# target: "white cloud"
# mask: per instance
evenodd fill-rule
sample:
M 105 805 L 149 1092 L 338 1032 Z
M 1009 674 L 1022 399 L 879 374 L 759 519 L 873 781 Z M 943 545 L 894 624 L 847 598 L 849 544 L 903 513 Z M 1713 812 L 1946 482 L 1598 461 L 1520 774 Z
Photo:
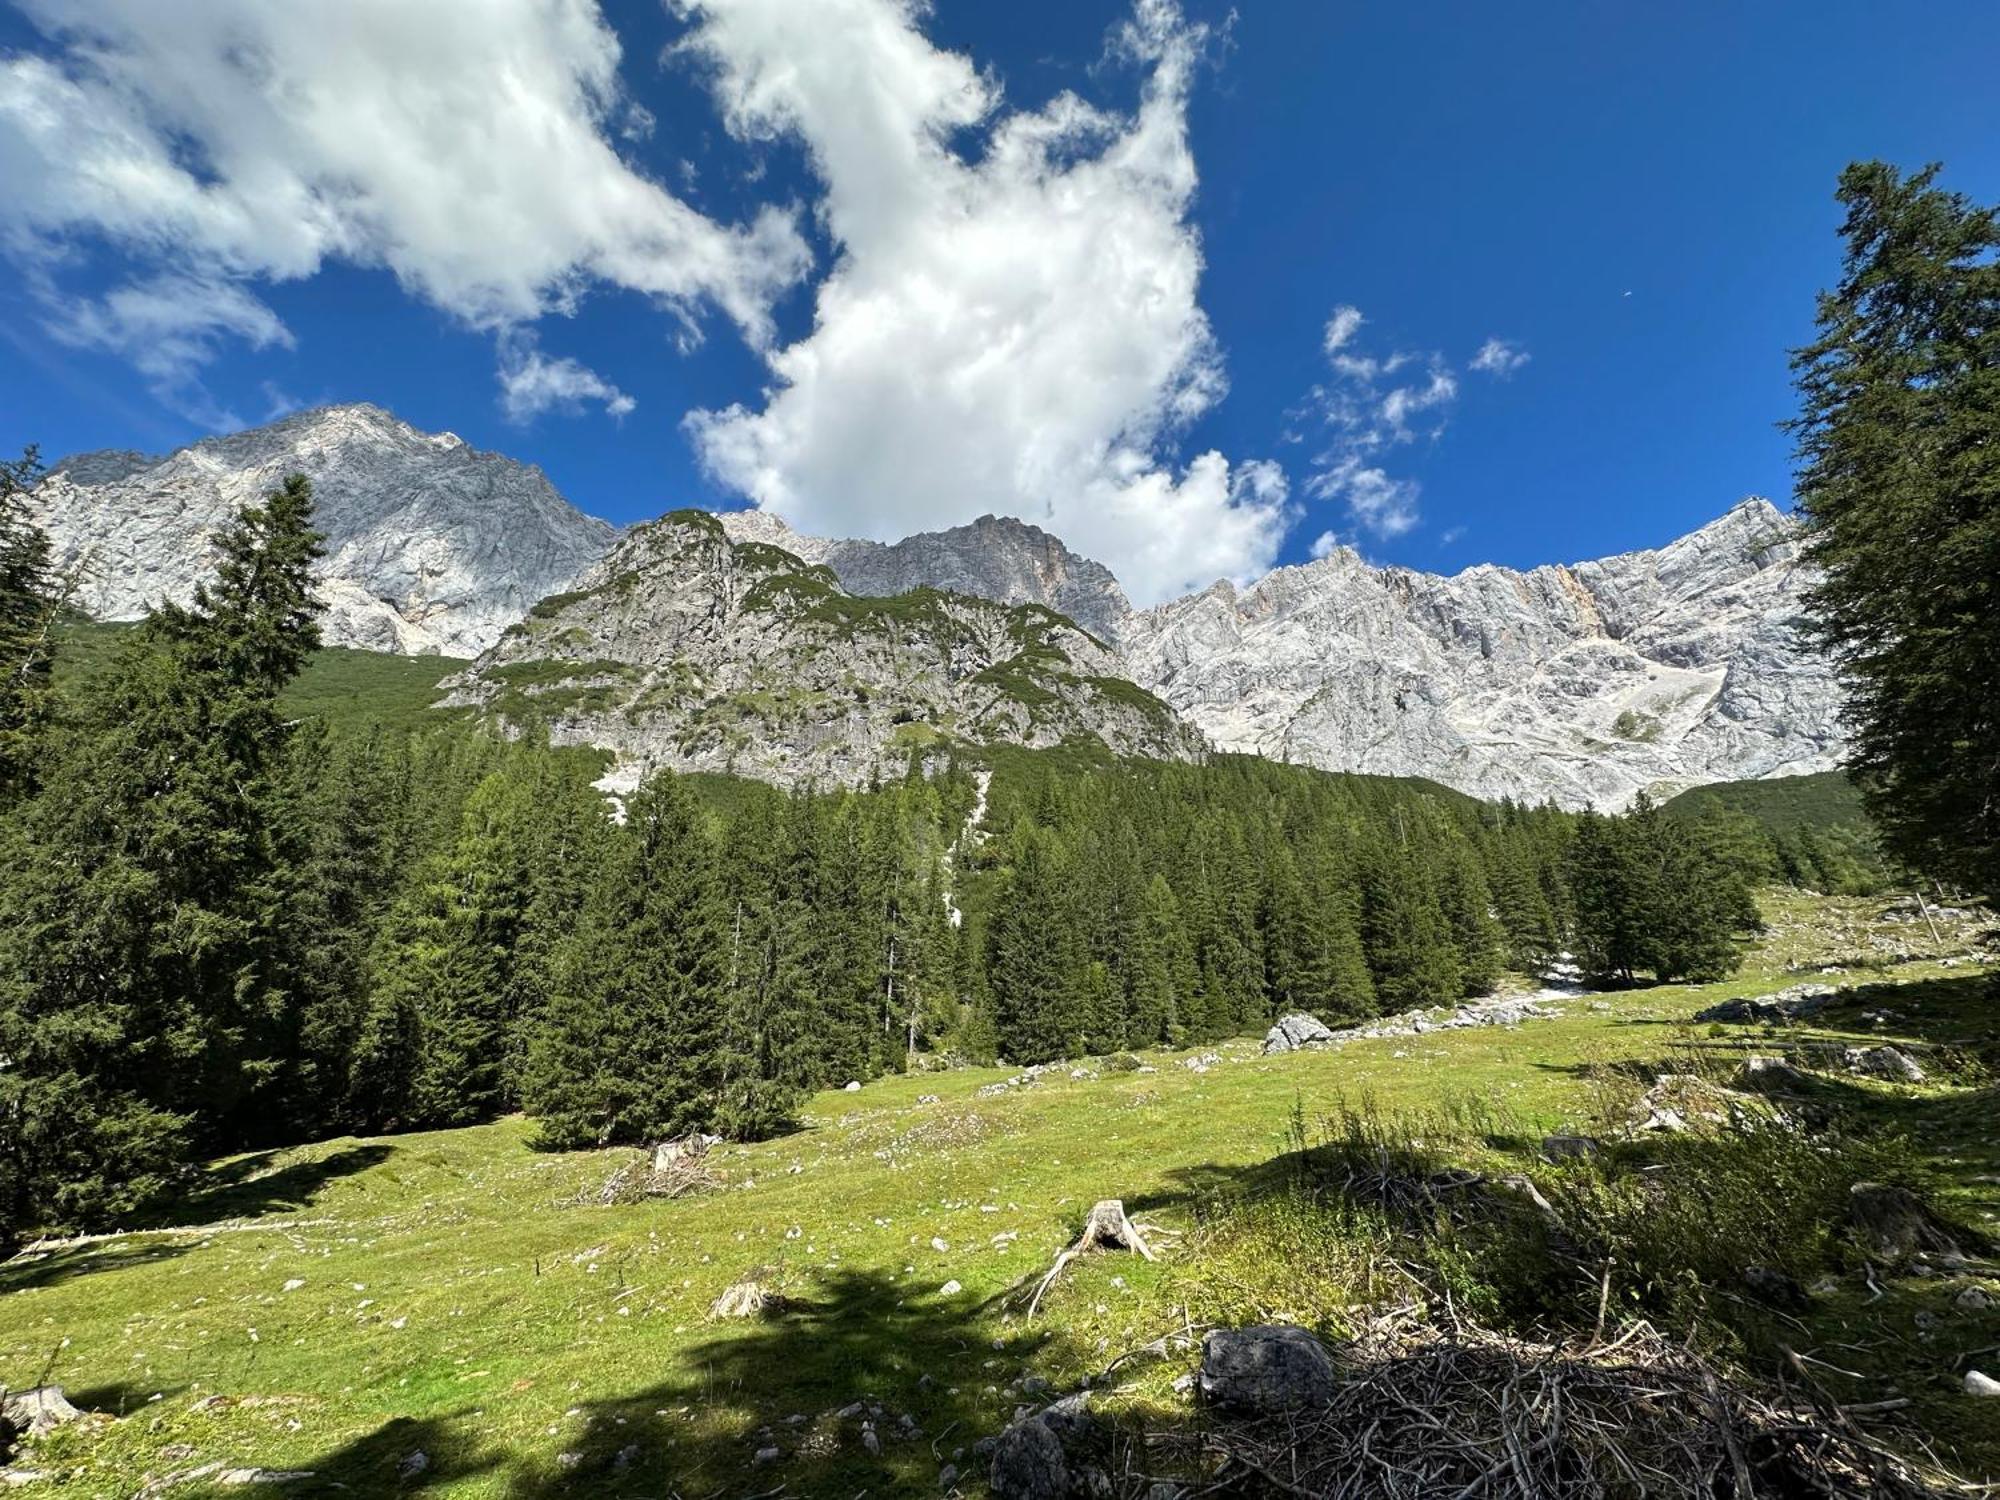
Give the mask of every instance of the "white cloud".
M 728 127 L 744 140 L 799 139 L 825 187 L 820 218 L 839 249 L 808 336 L 769 355 L 772 383 L 761 403 L 693 414 L 688 430 L 715 477 L 806 531 L 891 538 L 1000 511 L 1042 523 L 1114 567 L 1141 602 L 1268 566 L 1290 515 L 1283 473 L 1270 463 L 1234 464 L 1214 451 L 1177 466 L 1169 456 L 1172 439 L 1225 393 L 1222 360 L 1197 298 L 1202 252 L 1187 216 L 1198 181 L 1185 122 L 1189 86 L 1207 38 L 1167 0 L 1143 0 L 1113 38 L 1113 53 L 1146 70 L 1137 111 L 1111 114 L 1065 93 L 1038 109 L 1004 109 L 997 84 L 965 58 L 936 49 L 916 27 L 923 8 L 907 0 L 679 0 L 694 27 L 683 48 L 706 62 Z
M 126 358 L 146 379 L 157 400 L 191 420 L 216 430 L 232 430 L 244 424 L 235 414 L 217 403 L 200 381 L 199 373 L 224 339 L 239 339 L 255 348 L 292 347 L 294 337 L 270 308 L 232 282 L 169 273 L 144 281 L 129 282 L 96 299 L 65 299 L 43 284 L 50 333 L 73 346 L 105 350 Z
M 503 412 L 511 422 L 523 423 L 548 412 L 576 413 L 588 402 L 600 402 L 608 415 L 620 420 L 637 408 L 635 399 L 571 357 L 550 358 L 542 354 L 529 335 L 515 334 L 502 337 L 498 374 Z
M 1531 356 L 1518 346 L 1495 337 L 1488 337 L 1470 362 L 1470 369 L 1506 378 L 1530 361 Z
M 652 121 L 621 92 L 619 43 L 591 0 L 343 0 L 339 5 L 236 0 L 19 0 L 51 51 L 0 58 L 0 178 L 8 187 L 7 246 L 43 277 L 54 276 L 79 237 L 102 237 L 157 273 L 156 285 L 195 289 L 175 359 L 200 363 L 223 335 L 274 337 L 243 284 L 308 277 L 330 259 L 390 269 L 407 289 L 477 327 L 502 328 L 570 307 L 595 283 L 647 294 L 690 326 L 704 302 L 722 307 L 754 342 L 768 338 L 771 298 L 806 271 L 810 258 L 788 214 L 769 207 L 741 228 L 715 224 L 628 164 L 613 139 L 643 137 Z
M 1310 544 L 1310 556 L 1315 560 L 1321 560 L 1332 554 L 1340 545 L 1336 535 L 1332 530 L 1321 532 Z
M 1420 487 L 1416 480 L 1394 476 L 1385 465 L 1392 450 L 1441 433 L 1460 388 L 1456 375 L 1439 355 L 1399 351 L 1380 356 L 1357 352 L 1354 339 L 1366 320 L 1355 307 L 1337 306 L 1322 339 L 1333 377 L 1312 390 L 1293 420 L 1316 419 L 1323 433 L 1304 487 L 1311 498 L 1342 502 L 1351 521 L 1381 539 L 1393 538 L 1411 531 L 1420 521 Z
M 1454 545 L 1466 535 L 1466 528 L 1462 526 L 1453 526 L 1445 530 L 1440 536 L 1440 543 L 1445 546 Z

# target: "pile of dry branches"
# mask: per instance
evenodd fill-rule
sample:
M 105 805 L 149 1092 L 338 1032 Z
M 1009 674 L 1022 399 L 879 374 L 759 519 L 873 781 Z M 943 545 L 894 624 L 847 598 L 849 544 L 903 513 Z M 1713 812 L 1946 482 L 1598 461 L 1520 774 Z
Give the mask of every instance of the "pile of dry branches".
M 1608 1344 L 1534 1344 L 1470 1328 L 1402 1330 L 1344 1349 L 1337 1395 L 1331 1406 L 1286 1417 L 1215 1427 L 1202 1439 L 1220 1465 L 1217 1492 L 1349 1500 L 1571 1500 L 1623 1497 L 1700 1497 L 1704 1500 L 1839 1500 L 1863 1496 L 1907 1500 L 1953 1493 L 1951 1486 L 1921 1476 L 1862 1429 L 1901 1403 L 1842 1408 L 1801 1389 L 1762 1397 L 1726 1381 L 1703 1359 L 1641 1323 Z
M 719 1179 L 708 1159 L 710 1139 L 697 1134 L 652 1148 L 630 1152 L 599 1188 L 582 1192 L 576 1201 L 580 1205 L 608 1205 L 631 1204 L 654 1198 L 675 1199 L 714 1187 Z

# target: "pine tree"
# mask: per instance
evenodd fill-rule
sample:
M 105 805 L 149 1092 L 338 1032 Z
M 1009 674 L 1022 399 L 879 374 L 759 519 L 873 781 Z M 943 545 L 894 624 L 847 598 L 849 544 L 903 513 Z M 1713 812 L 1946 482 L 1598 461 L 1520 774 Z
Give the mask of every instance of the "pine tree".
M 1194 959 L 1178 902 L 1164 875 L 1155 874 L 1144 890 L 1131 959 L 1130 1013 L 1127 1045 L 1142 1047 L 1158 1045 L 1184 1046 L 1189 1039 L 1185 1013 L 1196 986 Z
M 218 538 L 223 563 L 187 607 L 168 607 L 146 622 L 91 691 L 76 732 L 9 833 L 0 908 L 0 1102 L 16 1164 L 15 1191 L 24 1211 L 86 1218 L 117 1212 L 144 1197 L 189 1149 L 255 1140 L 284 1116 L 270 1093 L 284 1084 L 293 1023 L 279 942 L 284 844 L 276 825 L 292 732 L 275 700 L 318 642 L 309 570 L 319 554 L 308 484 L 296 475 Z
M 1848 688 L 1849 763 L 1893 850 L 1908 863 L 1986 895 L 2000 895 L 2000 593 L 2000 213 L 1937 187 L 1937 165 L 1906 176 L 1880 161 L 1848 166 L 1838 185 L 1846 250 L 1842 279 L 1818 302 L 1818 338 L 1793 355 L 1802 412 L 1791 426 L 1798 440 L 1797 496 L 1808 525 L 1809 556 L 1822 572 L 1808 602 L 1819 634 L 1836 658 Z
M 67 590 L 52 568 L 50 542 L 27 514 L 28 493 L 42 473 L 36 450 L 30 446 L 17 461 L 0 461 L 0 811 L 23 800 L 33 789 L 36 740 L 48 721 L 52 628 Z
M 1055 835 L 1024 821 L 1015 828 L 1013 861 L 992 914 L 989 936 L 988 976 L 995 1002 L 998 1037 L 1003 1053 L 1015 1063 L 1035 1064 L 1079 1054 L 1084 1028 L 1080 991 L 1081 955 L 1066 899 L 1066 855 Z
M 715 852 L 700 809 L 680 778 L 660 772 L 628 803 L 626 828 L 597 881 L 585 911 L 571 986 L 554 998 L 531 1046 L 526 1072 L 526 1108 L 537 1118 L 539 1143 L 556 1149 L 664 1139 L 722 1123 L 726 1104 L 724 1041 L 727 918 L 715 872 Z

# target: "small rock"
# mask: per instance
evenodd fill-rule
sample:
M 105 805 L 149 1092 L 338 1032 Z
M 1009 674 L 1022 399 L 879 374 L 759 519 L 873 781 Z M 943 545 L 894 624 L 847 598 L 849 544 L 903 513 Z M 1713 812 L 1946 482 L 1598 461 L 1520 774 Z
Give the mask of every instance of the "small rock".
M 1968 1370 L 1964 1378 L 1964 1389 L 1968 1395 L 1988 1397 L 2000 1396 L 2000 1380 L 1996 1380 L 1976 1370 Z
M 1848 1049 L 1846 1060 L 1850 1069 L 1870 1076 L 1898 1082 L 1915 1083 L 1924 1081 L 1927 1075 L 1920 1065 L 1905 1053 L 1893 1046 L 1884 1045 L 1879 1047 Z
M 283 1285 L 282 1292 L 289 1293 L 301 1289 L 307 1284 L 305 1280 L 297 1278 L 287 1280 Z
M 1309 1014 L 1298 1012 L 1281 1017 L 1269 1030 L 1263 1044 L 1263 1052 L 1267 1055 L 1289 1052 L 1310 1045 L 1332 1041 L 1335 1035 L 1325 1024 Z
M 864 1426 L 861 1433 L 861 1443 L 865 1451 L 872 1456 L 879 1456 L 881 1449 L 880 1437 L 872 1426 Z
M 961 1283 L 956 1278 L 946 1282 L 940 1289 L 940 1295 L 948 1296 L 955 1295 L 963 1290 Z
M 1198 1382 L 1203 1397 L 1217 1405 L 1259 1414 L 1327 1404 L 1332 1398 L 1336 1376 L 1332 1360 L 1324 1345 L 1306 1330 L 1288 1324 L 1213 1330 L 1205 1336 Z
M 1784 1058 L 1772 1056 L 1753 1055 L 1745 1058 L 1737 1071 L 1736 1080 L 1739 1087 L 1756 1090 L 1779 1090 L 1796 1089 L 1809 1085 L 1809 1076 Z
M 1035 1417 L 1011 1425 L 1000 1437 L 993 1450 L 987 1481 L 998 1500 L 1065 1500 L 1070 1490 L 1068 1463 L 1060 1438 L 1047 1424 Z
M 1553 1134 L 1544 1137 L 1541 1144 L 1542 1154 L 1552 1162 L 1573 1159 L 1585 1158 L 1597 1155 L 1602 1149 L 1599 1140 L 1589 1136 L 1569 1134 Z
M 754 1462 L 759 1466 L 772 1464 L 778 1461 L 782 1455 L 781 1449 L 775 1446 L 767 1446 L 757 1450 L 754 1456 Z
M 948 1252 L 950 1248 L 949 1243 L 940 1237 L 933 1237 L 930 1243 L 930 1247 L 934 1252 L 941 1253 Z
M 851 1080 L 843 1087 L 843 1092 L 851 1093 L 860 1091 L 862 1086 L 858 1080 Z
M 947 1463 L 940 1469 L 938 1478 L 940 1488 L 949 1489 L 955 1485 L 959 1476 L 959 1472 L 955 1464 Z
M 1959 1310 L 1972 1312 L 1988 1310 L 1995 1305 L 1995 1298 L 1980 1287 L 1968 1286 L 1959 1291 L 1952 1304 Z
M 426 1451 L 419 1449 L 410 1454 L 400 1463 L 398 1472 L 401 1478 L 408 1479 L 422 1474 L 428 1470 L 431 1461 Z

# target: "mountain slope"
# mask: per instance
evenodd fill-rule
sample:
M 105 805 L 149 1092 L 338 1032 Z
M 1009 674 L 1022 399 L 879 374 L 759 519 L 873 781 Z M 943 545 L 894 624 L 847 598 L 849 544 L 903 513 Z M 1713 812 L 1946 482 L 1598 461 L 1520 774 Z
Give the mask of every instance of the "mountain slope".
M 764 542 L 731 542 L 716 516 L 685 510 L 634 530 L 572 591 L 546 599 L 454 683 L 450 704 L 475 707 L 514 724 L 542 718 L 558 743 L 600 745 L 619 754 L 621 783 L 656 767 L 744 774 L 783 783 L 857 783 L 903 770 L 911 753 L 953 741 L 1048 747 L 1076 737 L 1098 740 L 1118 754 L 1197 759 L 1206 747 L 1167 707 L 1120 676 L 1110 650 L 1062 616 L 1037 606 L 1009 606 L 926 588 L 889 598 L 860 597 L 842 590 L 831 571 Z
M 1799 638 L 1803 575 L 1791 524 L 1769 503 L 1754 499 L 1666 547 L 1568 567 L 1548 566 L 1526 572 L 1481 565 L 1450 578 L 1367 564 L 1348 548 L 1301 567 L 1279 568 L 1243 594 L 1226 584 L 1136 615 L 1123 634 L 1128 671 L 1226 748 L 1341 770 L 1431 777 L 1474 794 L 1622 808 L 1640 790 L 1670 793 L 1699 782 L 1828 770 L 1837 760 L 1839 690 L 1829 664 Z
M 329 553 L 320 570 L 327 644 L 398 652 L 475 656 L 541 597 L 567 587 L 611 546 L 615 530 L 568 505 L 538 468 L 470 448 L 453 434 L 424 434 L 376 406 L 361 404 L 304 411 L 270 425 L 200 442 L 161 458 L 126 452 L 93 452 L 60 461 L 35 492 L 36 511 L 65 567 L 87 558 L 88 576 L 76 604 L 95 619 L 136 619 L 163 598 L 182 602 L 214 562 L 211 540 L 233 515 L 296 470 L 312 478 Z
M 1069 617 L 1104 641 L 1115 641 L 1132 608 L 1115 576 L 1102 564 L 1071 551 L 1059 538 L 1019 519 L 984 516 L 966 526 L 914 535 L 892 544 L 861 540 L 809 538 L 794 532 L 781 518 L 759 511 L 727 513 L 720 518 L 732 539 L 777 545 L 812 563 L 829 566 L 851 594 L 888 597 L 926 586 L 1009 604 L 1037 604 Z

